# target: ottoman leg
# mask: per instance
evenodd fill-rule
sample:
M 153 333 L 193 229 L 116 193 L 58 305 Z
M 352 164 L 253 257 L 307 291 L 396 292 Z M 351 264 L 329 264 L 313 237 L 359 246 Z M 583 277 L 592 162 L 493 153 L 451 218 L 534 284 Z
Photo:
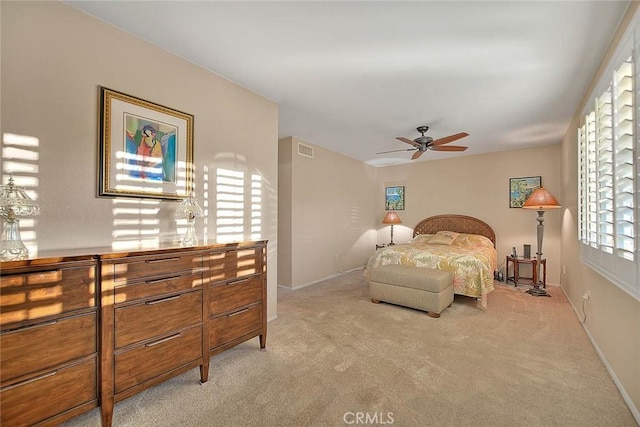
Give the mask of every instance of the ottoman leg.
M 427 315 L 430 317 L 435 318 L 439 318 L 440 316 L 440 314 L 439 313 L 431 312 L 427 312 Z
M 380 304 L 380 301 L 375 299 L 371 299 L 371 302 L 375 304 Z

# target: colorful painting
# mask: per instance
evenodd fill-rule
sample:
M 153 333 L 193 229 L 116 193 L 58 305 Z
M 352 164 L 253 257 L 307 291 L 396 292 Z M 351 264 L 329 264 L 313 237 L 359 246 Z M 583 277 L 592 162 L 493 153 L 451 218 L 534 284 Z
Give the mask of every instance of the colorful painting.
M 534 177 L 510 178 L 509 208 L 521 208 L 525 202 L 534 190 L 541 187 L 541 176 L 536 176 Z
M 100 92 L 101 111 L 99 196 L 121 196 L 179 200 L 190 194 L 193 186 L 193 116 L 188 114 L 125 94 L 101 87 Z
M 393 187 L 386 187 L 385 192 L 385 210 L 405 210 L 405 186 L 395 186 Z
M 176 182 L 176 141 L 177 127 L 132 115 L 125 114 L 126 132 L 124 149 L 129 167 L 127 169 L 131 177 L 155 181 Z

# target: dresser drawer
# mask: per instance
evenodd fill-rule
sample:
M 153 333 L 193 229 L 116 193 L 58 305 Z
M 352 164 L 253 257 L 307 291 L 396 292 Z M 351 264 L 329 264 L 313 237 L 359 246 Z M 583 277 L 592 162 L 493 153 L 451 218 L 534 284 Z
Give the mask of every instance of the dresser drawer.
M 143 257 L 136 257 L 125 263 L 113 263 L 105 273 L 108 274 L 112 272 L 114 283 L 125 282 L 149 276 L 156 277 L 166 275 L 170 275 L 178 272 L 189 271 L 195 272 L 202 269 L 203 258 L 201 254 L 194 255 L 193 253 L 179 253 L 177 254 L 156 255 Z
M 114 291 L 115 304 L 116 304 L 173 292 L 186 291 L 202 286 L 202 273 L 192 274 L 188 272 L 182 274 L 170 273 L 165 276 L 155 276 L 152 278 L 142 279 L 138 282 L 116 285 Z
M 97 400 L 97 382 L 96 357 L 81 363 L 49 372 L 23 381 L 16 384 L 3 387 L 0 392 L 0 423 L 3 427 L 31 425 L 78 406 L 82 404 Z
M 202 322 L 202 291 L 197 291 L 175 295 L 166 296 L 128 306 L 115 309 L 115 347 L 120 348 L 138 341 L 152 338 L 178 329 L 187 327 Z
M 222 284 L 211 285 L 210 290 L 210 315 L 213 316 L 231 311 L 236 309 L 262 300 L 262 275 L 257 275 L 235 280 Z
M 170 335 L 120 353 L 115 355 L 115 393 L 119 393 L 193 361 L 202 358 L 202 327 L 198 326 L 175 334 Z
M 33 372 L 43 370 L 82 357 L 97 353 L 97 316 L 94 312 L 82 315 L 68 317 L 32 325 L 11 331 L 6 331 L 0 334 L 0 378 L 4 381 Z
M 211 282 L 222 281 L 255 274 L 262 272 L 263 264 L 263 247 L 251 248 L 227 251 L 213 252 L 209 254 L 209 275 Z
M 0 280 L 0 325 L 11 323 L 36 319 L 78 309 L 82 309 L 96 306 L 95 265 L 90 265 L 11 275 L 3 275 Z
M 209 323 L 209 328 L 210 348 L 212 349 L 238 338 L 261 329 L 262 325 L 262 304 L 257 305 L 211 319 Z

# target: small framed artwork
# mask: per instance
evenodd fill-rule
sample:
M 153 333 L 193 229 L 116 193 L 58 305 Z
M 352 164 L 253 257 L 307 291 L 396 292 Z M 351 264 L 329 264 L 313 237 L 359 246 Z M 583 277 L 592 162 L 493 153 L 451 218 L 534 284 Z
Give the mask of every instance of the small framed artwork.
M 405 210 L 405 186 L 394 186 L 392 187 L 385 187 L 385 210 Z
M 182 199 L 191 193 L 193 185 L 193 130 L 194 116 L 189 114 L 100 86 L 100 106 L 101 120 L 100 125 L 99 196 L 117 196 L 162 199 Z
M 509 183 L 510 188 L 509 197 L 509 208 L 521 208 L 525 202 L 534 190 L 541 187 L 541 176 L 536 176 L 532 177 L 510 178 Z

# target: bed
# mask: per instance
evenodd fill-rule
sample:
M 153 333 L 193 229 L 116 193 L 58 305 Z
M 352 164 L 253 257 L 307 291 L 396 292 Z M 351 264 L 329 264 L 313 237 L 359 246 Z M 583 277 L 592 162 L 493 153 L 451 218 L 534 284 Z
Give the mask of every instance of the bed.
M 497 267 L 497 255 L 495 247 L 495 233 L 489 225 L 479 219 L 464 215 L 447 214 L 429 217 L 421 221 L 415 226 L 412 241 L 405 244 L 399 244 L 378 249 L 368 262 L 367 271 L 371 271 L 379 266 L 397 264 L 445 270 L 453 273 L 453 280 L 454 293 L 478 299 L 479 308 L 487 309 L 487 295 L 494 290 L 494 272 Z

